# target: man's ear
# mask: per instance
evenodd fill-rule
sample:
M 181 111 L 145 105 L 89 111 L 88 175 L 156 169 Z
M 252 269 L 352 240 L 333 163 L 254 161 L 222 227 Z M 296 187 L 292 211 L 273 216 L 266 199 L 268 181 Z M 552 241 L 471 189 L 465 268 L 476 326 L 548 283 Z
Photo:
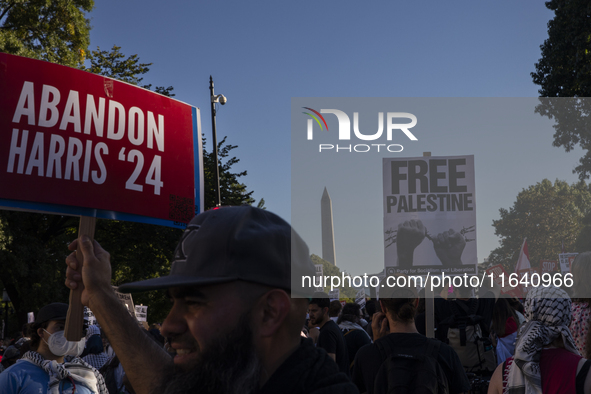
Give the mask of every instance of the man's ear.
M 284 290 L 278 289 L 273 289 L 264 294 L 260 299 L 257 305 L 258 312 L 256 315 L 259 321 L 255 321 L 255 325 L 260 327 L 259 333 L 261 337 L 268 337 L 274 335 L 282 326 L 290 312 L 291 304 L 291 298 Z

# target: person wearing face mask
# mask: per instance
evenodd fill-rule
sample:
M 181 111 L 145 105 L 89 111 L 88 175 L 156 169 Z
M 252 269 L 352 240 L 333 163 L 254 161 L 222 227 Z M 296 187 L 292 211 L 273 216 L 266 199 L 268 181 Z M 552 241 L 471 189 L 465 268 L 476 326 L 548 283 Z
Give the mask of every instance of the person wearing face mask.
M 18 362 L 0 374 L 0 394 L 36 394 L 40 393 L 57 394 L 108 394 L 103 378 L 97 370 L 78 357 L 84 349 L 85 341 L 73 342 L 67 341 L 64 336 L 64 329 L 68 308 L 68 304 L 58 303 L 53 303 L 43 307 L 38 313 L 35 322 L 30 325 L 29 332 L 31 339 L 31 350 L 24 354 Z M 64 356 L 75 356 L 70 362 L 64 362 Z

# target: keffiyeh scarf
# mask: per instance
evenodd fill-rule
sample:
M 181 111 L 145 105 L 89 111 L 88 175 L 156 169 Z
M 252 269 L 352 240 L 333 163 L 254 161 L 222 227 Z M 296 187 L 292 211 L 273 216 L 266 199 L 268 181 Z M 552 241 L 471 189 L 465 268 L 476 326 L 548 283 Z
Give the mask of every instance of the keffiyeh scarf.
M 566 350 L 578 355 L 579 353 L 575 346 L 573 338 L 568 328 L 571 320 L 571 301 L 568 295 L 564 290 L 554 287 L 539 287 L 531 290 L 528 294 L 524 305 L 527 322 L 520 327 L 515 351 L 514 361 L 509 373 L 505 394 L 542 394 L 540 367 L 539 363 L 541 356 L 542 349 L 550 344 L 556 339 L 561 337 Z
M 80 358 L 76 358 L 69 362 L 61 364 L 54 360 L 46 360 L 38 352 L 30 351 L 23 355 L 22 359 L 30 362 L 38 366 L 48 373 L 50 378 L 49 383 L 49 389 L 48 394 L 59 394 L 59 381 L 66 379 L 74 380 L 76 384 L 80 384 L 86 387 L 94 393 L 101 394 L 109 394 L 102 375 L 95 369 Z
M 369 336 L 362 326 L 356 323 L 355 323 L 348 321 L 343 321 L 338 325 L 341 330 L 342 331 L 359 330 L 365 333 L 368 337 L 369 339 Z
M 101 352 L 103 353 L 95 354 L 90 354 L 83 357 L 82 358 L 85 362 L 93 367 L 98 370 L 104 366 L 110 358 L 106 352 Z

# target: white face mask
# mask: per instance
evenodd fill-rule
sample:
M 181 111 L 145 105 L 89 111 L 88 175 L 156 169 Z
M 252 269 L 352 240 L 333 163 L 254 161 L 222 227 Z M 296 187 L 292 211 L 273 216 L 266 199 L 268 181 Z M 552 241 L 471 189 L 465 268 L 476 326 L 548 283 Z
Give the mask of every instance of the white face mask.
M 57 356 L 63 356 L 67 355 L 76 356 L 81 355 L 85 347 L 85 343 L 86 339 L 82 338 L 80 341 L 74 342 L 69 341 L 65 338 L 63 330 L 51 334 L 45 330 L 44 331 L 50 335 L 47 344 L 51 353 Z

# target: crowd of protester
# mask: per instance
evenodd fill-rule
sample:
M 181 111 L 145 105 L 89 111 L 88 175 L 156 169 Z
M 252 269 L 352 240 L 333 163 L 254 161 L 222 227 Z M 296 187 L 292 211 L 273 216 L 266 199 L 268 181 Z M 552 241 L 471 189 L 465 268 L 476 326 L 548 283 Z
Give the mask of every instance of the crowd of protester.
M 364 306 L 329 299 L 325 293 L 296 294 L 289 277 L 295 265 L 296 272 L 315 272 L 306 246 L 286 222 L 269 212 L 248 206 L 210 211 L 197 216 L 187 228 L 177 248 L 170 275 L 121 286 L 118 291 L 133 292 L 167 288 L 173 303 L 165 322 L 144 329 L 131 317 L 110 290 L 110 256 L 97 242 L 82 238 L 71 243 L 70 250 L 81 249 L 85 258 L 82 270 L 74 253 L 68 256 L 66 286 L 74 290 L 83 282 L 82 302 L 94 311 L 98 324 L 85 327 L 85 337 L 76 343 L 65 340 L 64 333 L 68 304 L 48 303 L 35 314 L 35 322 L 24 326 L 21 335 L 0 345 L 0 394 L 58 393 L 101 394 L 202 393 L 384 393 L 388 392 L 505 393 L 591 393 L 590 304 L 591 252 L 579 253 L 572 265 L 574 288 L 539 287 L 530 289 L 524 300 L 503 296 L 497 286 L 481 289 L 476 296 L 471 288 L 439 289 L 433 298 L 435 338 L 426 338 L 426 312 L 424 300 L 417 288 L 384 287 L 378 299 L 367 299 Z

